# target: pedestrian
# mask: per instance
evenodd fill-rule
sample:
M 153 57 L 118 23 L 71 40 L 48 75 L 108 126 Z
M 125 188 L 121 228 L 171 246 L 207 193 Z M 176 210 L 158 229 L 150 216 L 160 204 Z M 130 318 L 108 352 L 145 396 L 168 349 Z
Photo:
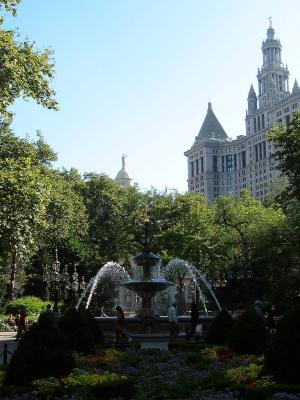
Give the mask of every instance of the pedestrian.
M 189 340 L 189 338 L 195 335 L 199 317 L 199 311 L 196 303 L 192 301 L 191 306 L 191 329 L 188 331 L 187 329 L 186 336 L 186 340 Z
M 18 312 L 18 316 L 16 321 L 17 325 L 17 332 L 16 339 L 14 340 L 18 341 L 21 337 L 26 328 L 26 310 L 24 306 L 22 304 Z
M 53 310 L 52 309 L 51 304 L 47 304 L 46 308 L 46 312 L 45 313 L 49 319 L 50 321 L 54 323 L 55 319 L 55 314 Z
M 255 313 L 260 316 L 263 317 L 264 317 L 264 316 L 263 312 L 261 308 L 261 304 L 262 304 L 260 300 L 256 300 L 254 305 Z
M 173 302 L 168 311 L 168 318 L 170 325 L 170 338 L 169 336 L 170 341 L 174 341 L 176 338 L 178 334 L 179 330 L 178 318 L 177 315 L 176 304 L 177 303 Z
M 126 341 L 131 341 L 132 339 L 125 333 L 126 329 L 126 324 L 125 317 L 123 309 L 119 306 L 117 306 L 116 309 L 117 314 L 116 329 L 116 342 L 120 342 L 118 341 L 122 338 L 128 340 Z
M 11 327 L 12 327 L 14 331 L 18 330 L 16 328 L 16 320 L 11 312 L 8 316 L 7 320 L 7 324 Z
M 276 310 L 274 304 L 268 311 L 266 314 L 266 325 L 269 331 L 270 335 L 274 335 L 276 332 Z

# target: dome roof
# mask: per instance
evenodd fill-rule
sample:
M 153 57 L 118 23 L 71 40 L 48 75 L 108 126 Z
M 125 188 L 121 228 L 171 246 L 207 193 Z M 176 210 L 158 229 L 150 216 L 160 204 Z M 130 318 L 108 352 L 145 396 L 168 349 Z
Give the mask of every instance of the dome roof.
M 128 187 L 131 186 L 131 182 L 132 180 L 129 176 L 125 169 L 125 161 L 126 155 L 123 154 L 122 157 L 122 168 L 117 174 L 115 180 L 117 183 L 124 187 Z
M 128 174 L 125 170 L 121 169 L 117 174 L 116 176 L 116 180 L 125 179 L 131 179 Z

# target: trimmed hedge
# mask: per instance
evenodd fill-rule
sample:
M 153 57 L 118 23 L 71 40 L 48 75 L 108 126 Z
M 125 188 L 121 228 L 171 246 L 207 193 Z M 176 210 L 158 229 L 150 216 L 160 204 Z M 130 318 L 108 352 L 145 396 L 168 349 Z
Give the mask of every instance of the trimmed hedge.
M 95 351 L 95 344 L 103 344 L 104 342 L 103 336 L 100 328 L 95 325 L 95 321 L 91 319 L 90 315 L 87 311 L 82 308 L 78 310 L 75 308 L 69 308 L 62 317 L 59 323 L 59 327 L 60 329 L 66 337 L 72 351 L 76 351 L 83 354 L 93 354 Z
M 300 382 L 300 306 L 297 306 L 285 316 L 279 324 L 277 332 L 265 354 L 265 367 L 267 371 L 273 375 L 279 382 L 299 384 Z
M 212 323 L 207 334 L 206 339 L 206 343 L 210 344 L 223 345 L 227 344 L 228 339 L 233 326 L 233 320 L 230 314 L 226 310 L 222 310 L 215 318 Z
M 8 366 L 5 383 L 11 385 L 29 385 L 34 379 L 45 378 L 51 376 L 57 377 L 69 373 L 74 366 L 74 361 L 66 339 L 46 314 L 42 314 L 37 323 L 32 326 L 25 334 L 21 340 L 17 349 L 14 353 Z
M 263 317 L 256 314 L 254 310 L 250 310 L 245 312 L 235 321 L 228 340 L 228 343 L 232 350 L 239 354 L 261 354 L 264 352 L 268 337 L 268 333 L 266 329 Z
M 50 302 L 46 302 L 37 297 L 31 296 L 24 296 L 26 297 L 17 298 L 19 299 L 9 301 L 6 305 L 5 310 L 7 314 L 11 313 L 15 315 L 19 312 L 18 311 L 22 305 L 25 307 L 27 314 L 39 314 L 44 311 L 45 311 L 46 307 L 46 306 Z

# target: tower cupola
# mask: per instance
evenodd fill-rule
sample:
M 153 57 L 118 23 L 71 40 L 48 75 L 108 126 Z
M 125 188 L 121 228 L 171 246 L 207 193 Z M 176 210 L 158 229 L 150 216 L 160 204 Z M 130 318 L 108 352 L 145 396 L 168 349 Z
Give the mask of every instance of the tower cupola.
M 266 107 L 274 105 L 289 95 L 289 81 L 288 83 L 289 73 L 288 68 L 283 65 L 281 52 L 282 48 L 280 40 L 275 38 L 275 31 L 272 25 L 272 20 L 270 16 L 269 21 L 270 24 L 267 31 L 267 38 L 262 43 L 263 64 L 257 75 L 259 91 L 258 99 L 259 101 L 259 107 Z

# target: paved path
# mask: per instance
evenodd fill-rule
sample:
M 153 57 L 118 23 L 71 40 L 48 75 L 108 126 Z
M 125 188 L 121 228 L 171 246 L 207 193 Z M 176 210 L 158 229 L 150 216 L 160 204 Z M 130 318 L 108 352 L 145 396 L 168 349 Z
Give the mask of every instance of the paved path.
M 15 341 L 16 333 L 17 332 L 0 332 L 0 356 L 3 352 L 4 347 L 4 343 L 8 345 L 8 351 L 12 353 L 16 350 L 18 344 L 19 343 Z M 3 356 L 1 356 L 0 359 L 0 364 L 3 364 Z M 10 360 L 11 356 L 12 355 L 8 353 L 8 361 Z
M 156 342 L 147 341 L 145 342 L 141 341 L 141 348 L 144 349 L 153 349 L 168 350 L 168 341 L 154 341 Z

